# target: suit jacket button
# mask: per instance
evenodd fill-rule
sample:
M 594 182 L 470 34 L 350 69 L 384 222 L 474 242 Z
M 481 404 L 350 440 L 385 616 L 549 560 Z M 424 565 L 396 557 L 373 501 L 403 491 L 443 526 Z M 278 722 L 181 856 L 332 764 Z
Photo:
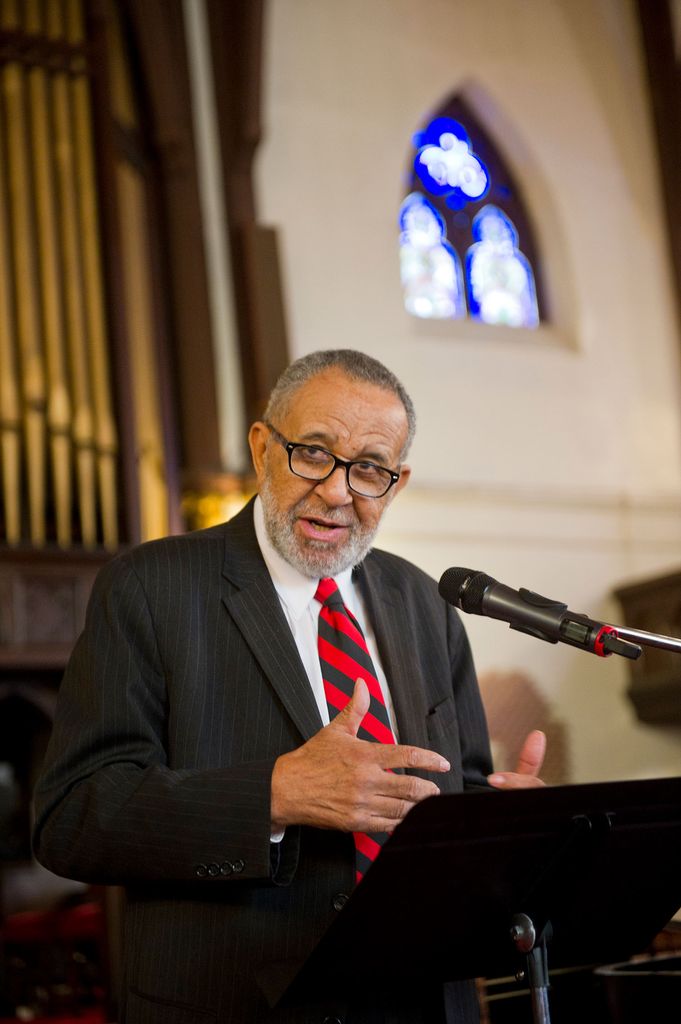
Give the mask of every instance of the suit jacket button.
M 233 870 L 233 864 L 229 861 L 224 861 L 220 866 L 220 875 L 227 876 L 231 874 Z
M 207 865 L 203 864 L 199 864 L 195 866 L 195 872 L 196 876 L 200 877 L 204 877 L 208 874 L 208 869 Z
M 341 911 L 347 902 L 349 898 L 348 894 L 343 892 L 339 892 L 334 895 L 332 902 L 333 909 L 337 911 Z
M 220 867 L 217 863 L 212 863 L 208 865 L 207 871 L 209 876 L 214 877 L 218 876 L 220 873 Z
M 233 862 L 232 866 L 234 873 L 240 873 L 244 871 L 245 865 L 244 861 L 242 859 L 238 859 Z

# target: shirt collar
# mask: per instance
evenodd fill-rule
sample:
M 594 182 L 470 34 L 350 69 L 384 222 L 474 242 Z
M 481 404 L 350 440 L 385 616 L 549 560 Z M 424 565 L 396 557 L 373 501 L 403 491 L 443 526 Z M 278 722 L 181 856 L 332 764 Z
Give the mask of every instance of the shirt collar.
M 313 600 L 319 581 L 303 575 L 286 560 L 273 546 L 266 529 L 261 498 L 257 496 L 254 505 L 254 524 L 256 536 L 262 555 L 276 591 L 280 599 L 285 606 L 293 621 L 299 620 Z M 343 597 L 348 603 L 352 603 L 353 592 L 352 573 L 352 566 L 334 576 Z

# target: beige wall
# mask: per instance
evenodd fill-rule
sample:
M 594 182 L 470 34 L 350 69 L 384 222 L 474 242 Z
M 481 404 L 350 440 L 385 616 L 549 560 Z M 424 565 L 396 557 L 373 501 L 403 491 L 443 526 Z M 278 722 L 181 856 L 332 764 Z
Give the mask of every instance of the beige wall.
M 678 351 L 650 121 L 633 6 L 619 0 L 269 0 L 266 43 L 265 134 L 257 166 L 261 218 L 279 227 L 293 355 L 322 347 L 355 346 L 382 359 L 401 376 L 413 395 L 419 417 L 412 484 L 390 511 L 380 541 L 438 576 L 451 564 L 477 567 L 514 586 L 527 586 L 595 616 L 617 617 L 608 595 L 616 584 L 681 565 L 681 436 Z M 397 219 L 411 135 L 452 91 L 461 89 L 497 140 L 527 194 L 545 259 L 554 321 L 536 333 L 417 321 L 402 310 L 397 251 Z M 639 726 L 625 698 L 626 668 L 618 658 L 604 662 L 566 647 L 554 647 L 511 633 L 502 623 L 466 618 L 479 669 L 524 669 L 534 677 L 568 731 L 577 781 L 677 773 L 681 767 L 681 732 Z

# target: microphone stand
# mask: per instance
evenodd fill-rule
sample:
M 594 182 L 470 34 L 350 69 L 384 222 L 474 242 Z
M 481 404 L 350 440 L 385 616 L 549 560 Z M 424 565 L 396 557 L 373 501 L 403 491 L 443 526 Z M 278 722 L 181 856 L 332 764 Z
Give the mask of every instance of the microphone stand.
M 652 633 L 647 631 L 616 625 L 608 624 L 616 631 L 617 635 L 626 640 L 652 647 L 660 648 L 672 651 L 681 652 L 681 639 L 660 634 Z
M 608 654 L 616 654 L 635 661 L 642 653 L 641 645 L 663 649 L 681 653 L 681 639 L 634 628 L 607 623 L 603 623 L 598 639 L 604 652 Z M 579 617 L 567 619 L 565 627 L 561 622 L 561 639 L 565 642 L 581 646 L 580 642 L 574 643 L 584 628 Z M 510 627 L 552 641 L 552 638 L 537 630 L 531 630 L 512 625 Z

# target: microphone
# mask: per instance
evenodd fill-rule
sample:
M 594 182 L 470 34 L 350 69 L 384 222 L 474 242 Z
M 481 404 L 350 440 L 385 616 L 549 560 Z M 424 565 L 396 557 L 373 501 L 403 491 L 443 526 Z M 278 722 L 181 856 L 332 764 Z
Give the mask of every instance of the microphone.
M 457 567 L 446 569 L 439 582 L 439 592 L 444 600 L 465 612 L 491 617 L 509 623 L 510 628 L 553 644 L 562 642 L 604 657 L 615 653 L 633 660 L 640 656 L 641 648 L 637 645 L 621 639 L 613 626 L 593 620 L 582 614 L 569 611 L 566 604 L 549 599 L 524 588 L 517 591 L 500 583 L 483 572 Z

